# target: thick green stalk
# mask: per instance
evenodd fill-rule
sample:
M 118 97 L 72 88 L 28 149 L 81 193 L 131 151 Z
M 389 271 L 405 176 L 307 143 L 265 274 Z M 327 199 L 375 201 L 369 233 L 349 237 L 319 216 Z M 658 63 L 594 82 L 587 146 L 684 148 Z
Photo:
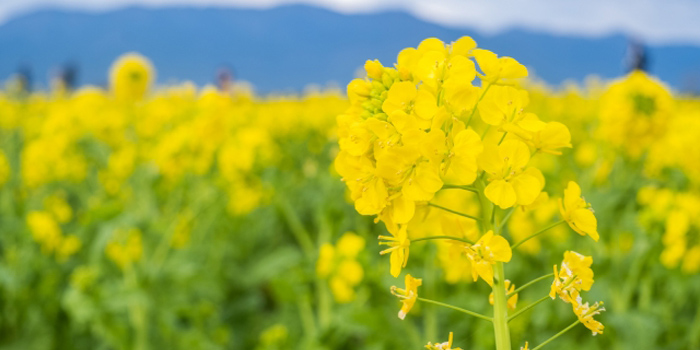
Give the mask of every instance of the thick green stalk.
M 494 332 L 497 350 L 511 350 L 510 335 L 508 325 L 508 314 L 506 294 L 504 264 L 501 262 L 497 262 L 493 265 L 494 271 L 494 280 L 492 288 L 494 299 L 494 312 L 493 316 Z M 480 199 L 482 219 L 481 221 L 483 233 L 496 229 L 492 221 L 495 211 L 495 206 L 485 197 L 484 192 L 485 184 L 483 180 L 479 180 L 477 184 Z
M 504 266 L 502 262 L 497 262 L 494 266 L 495 270 L 494 275 L 493 291 L 494 297 L 494 312 L 493 321 L 496 340 L 496 350 L 511 350 L 510 335 L 508 325 L 508 315 L 506 294 Z

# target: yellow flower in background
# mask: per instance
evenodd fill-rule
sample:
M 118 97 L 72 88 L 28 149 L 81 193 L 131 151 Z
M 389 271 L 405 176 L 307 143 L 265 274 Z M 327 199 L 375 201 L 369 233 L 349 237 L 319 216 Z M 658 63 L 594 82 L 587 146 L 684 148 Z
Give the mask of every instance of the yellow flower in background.
M 141 260 L 143 253 L 143 249 L 142 234 L 140 230 L 136 228 L 132 228 L 127 230 L 115 230 L 111 240 L 106 246 L 105 251 L 109 259 L 113 261 L 120 269 L 124 270 L 130 267 L 134 263 Z
M 145 57 L 137 53 L 128 53 L 121 56 L 111 65 L 109 78 L 110 80 L 110 88 L 115 97 L 119 100 L 130 101 L 140 100 L 146 95 L 155 79 L 155 69 L 149 60 Z
M 390 253 L 390 272 L 393 277 L 398 277 L 402 269 L 406 266 L 409 256 L 410 241 L 408 238 L 406 225 L 401 225 L 395 232 L 391 232 L 392 236 L 387 236 L 381 235 L 377 238 L 381 240 L 379 244 L 382 245 L 387 245 L 390 247 L 381 251 L 380 254 L 382 255 Z
M 394 286 L 391 287 L 391 293 L 398 297 L 402 303 L 402 307 L 398 313 L 398 317 L 403 320 L 408 313 L 414 305 L 418 297 L 417 288 L 422 285 L 422 279 L 412 277 L 409 273 L 405 277 L 405 289 L 401 289 Z
M 518 294 L 513 294 L 515 295 L 510 296 L 507 301 L 507 305 L 510 310 L 514 310 L 517 306 L 518 296 Z M 516 288 L 515 289 L 515 285 L 510 282 L 510 280 L 505 280 L 505 285 L 506 293 L 507 295 L 514 292 Z M 494 295 L 492 291 L 489 296 L 489 303 L 494 306 Z
M 425 347 L 426 349 L 431 350 L 463 350 L 460 348 L 452 348 L 453 340 L 453 332 L 449 333 L 448 341 L 443 343 L 433 344 L 429 342 Z
M 27 216 L 26 221 L 28 226 L 35 241 L 41 244 L 43 252 L 49 255 L 59 248 L 61 243 L 63 234 L 58 222 L 53 217 L 50 213 L 43 211 L 32 211 Z
M 633 158 L 638 158 L 655 142 L 664 134 L 674 111 L 674 101 L 666 86 L 643 71 L 636 70 L 612 83 L 600 100 L 600 123 L 597 132 L 604 140 Z
M 10 165 L 4 152 L 0 151 L 0 187 L 6 183 L 7 183 L 11 176 L 12 171 L 10 167 Z
M 576 299 L 580 297 L 579 291 L 589 291 L 594 282 L 594 273 L 590 267 L 593 261 L 591 256 L 584 256 L 573 251 L 566 251 L 560 269 L 557 269 L 557 265 L 554 265 L 554 280 L 551 287 L 549 296 L 553 299 L 558 295 L 564 302 L 571 303 Z
M 65 198 L 65 194 L 61 193 L 59 193 L 49 196 L 44 199 L 44 205 L 45 209 L 53 215 L 59 223 L 67 223 L 72 219 L 73 215 L 73 211 L 71 207 L 67 202 Z
M 560 210 L 562 217 L 574 231 L 583 236 L 588 235 L 596 242 L 600 239 L 597 230 L 597 221 L 590 204 L 581 196 L 581 189 L 577 183 L 570 181 L 564 192 L 564 197 L 563 202 L 560 198 Z
M 524 345 L 524 346 L 521 347 L 520 350 L 529 350 L 529 343 L 526 341 Z
M 598 321 L 593 318 L 595 316 L 606 310 L 603 306 L 603 302 L 597 302 L 590 306 L 588 302 L 582 304 L 580 299 L 572 301 L 573 310 L 580 322 L 584 324 L 591 331 L 594 336 L 598 334 L 603 334 L 604 326 L 601 322 Z
M 354 300 L 355 296 L 355 292 L 354 288 L 361 282 L 364 276 L 364 270 L 361 264 L 357 261 L 357 257 L 364 248 L 365 244 L 364 238 L 352 232 L 346 232 L 340 237 L 335 246 L 329 243 L 324 243 L 320 248 L 316 268 L 317 276 L 323 279 L 327 279 L 332 293 L 336 302 L 341 303 L 348 303 Z
M 506 239 L 499 235 L 494 235 L 493 231 L 488 231 L 474 244 L 465 248 L 467 257 L 471 260 L 472 275 L 474 282 L 480 277 L 491 286 L 493 285 L 493 275 L 494 277 L 493 265 L 497 262 L 510 262 L 512 255 L 512 251 L 510 245 Z
M 506 140 L 500 145 L 486 147 L 479 158 L 479 165 L 488 175 L 489 183 L 485 189 L 485 195 L 489 200 L 503 209 L 517 205 L 528 205 L 534 202 L 540 193 L 544 185 L 544 178 L 538 169 L 526 166 L 530 158 L 529 148 L 523 142 L 516 140 Z
M 57 258 L 60 261 L 65 261 L 71 256 L 78 252 L 82 246 L 82 242 L 77 236 L 73 235 L 64 236 L 56 252 Z

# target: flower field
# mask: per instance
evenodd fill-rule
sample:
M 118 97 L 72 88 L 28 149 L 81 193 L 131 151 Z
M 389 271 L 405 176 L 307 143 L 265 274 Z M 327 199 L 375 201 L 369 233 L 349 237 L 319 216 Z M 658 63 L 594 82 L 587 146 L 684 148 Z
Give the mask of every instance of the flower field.
M 612 81 L 592 80 L 581 86 L 548 87 L 528 77 L 528 70 L 515 59 L 480 48 L 468 36 L 448 44 L 432 37 L 397 53 L 396 62 L 366 61 L 365 75 L 347 83 L 347 91 L 310 90 L 301 95 L 256 95 L 241 86 L 231 91 L 190 84 L 155 86 L 156 68 L 141 54 L 124 54 L 113 63 L 107 89 L 86 86 L 73 91 L 57 82 L 50 91 L 29 93 L 10 81 L 0 95 L 0 349 L 444 349 L 699 349 L 700 341 L 700 98 L 677 94 L 651 75 L 637 70 Z

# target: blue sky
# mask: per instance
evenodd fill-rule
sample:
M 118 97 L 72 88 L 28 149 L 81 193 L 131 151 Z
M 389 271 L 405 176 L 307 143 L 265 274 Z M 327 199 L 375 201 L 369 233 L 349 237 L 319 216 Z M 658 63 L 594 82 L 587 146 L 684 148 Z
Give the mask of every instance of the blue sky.
M 563 0 L 546 1 L 542 0 L 331 0 L 0 0 L 0 24 L 21 14 L 46 7 L 76 9 L 88 11 L 103 11 L 133 5 L 160 7 L 173 5 L 247 7 L 252 8 L 264 8 L 287 4 L 303 4 L 316 5 L 343 13 L 367 13 L 390 9 L 404 10 L 424 20 L 449 26 L 474 28 L 484 33 L 494 33 L 514 27 L 524 28 L 554 34 L 594 37 L 617 33 L 623 33 L 652 44 L 691 44 L 700 45 L 700 1 L 694 0 L 592 0 L 583 1 Z

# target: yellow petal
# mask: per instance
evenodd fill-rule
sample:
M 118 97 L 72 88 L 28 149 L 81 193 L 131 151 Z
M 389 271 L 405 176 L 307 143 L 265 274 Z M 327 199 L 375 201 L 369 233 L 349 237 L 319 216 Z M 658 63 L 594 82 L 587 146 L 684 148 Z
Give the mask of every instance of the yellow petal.
M 489 200 L 503 209 L 511 207 L 516 203 L 516 193 L 512 185 L 504 180 L 493 180 L 485 189 L 485 195 Z
M 537 198 L 541 192 L 542 188 L 542 184 L 538 178 L 532 175 L 526 173 L 522 173 L 510 179 L 517 197 L 517 203 L 520 205 L 528 205 L 533 203 Z
M 571 214 L 571 219 L 575 226 L 581 231 L 587 234 L 596 241 L 600 240 L 599 239 L 599 235 L 597 231 L 597 221 L 592 211 L 588 209 L 575 209 Z
M 402 194 L 392 201 L 392 207 L 391 205 L 394 222 L 398 224 L 404 224 L 409 222 L 413 218 L 415 211 L 415 202 L 407 199 Z

